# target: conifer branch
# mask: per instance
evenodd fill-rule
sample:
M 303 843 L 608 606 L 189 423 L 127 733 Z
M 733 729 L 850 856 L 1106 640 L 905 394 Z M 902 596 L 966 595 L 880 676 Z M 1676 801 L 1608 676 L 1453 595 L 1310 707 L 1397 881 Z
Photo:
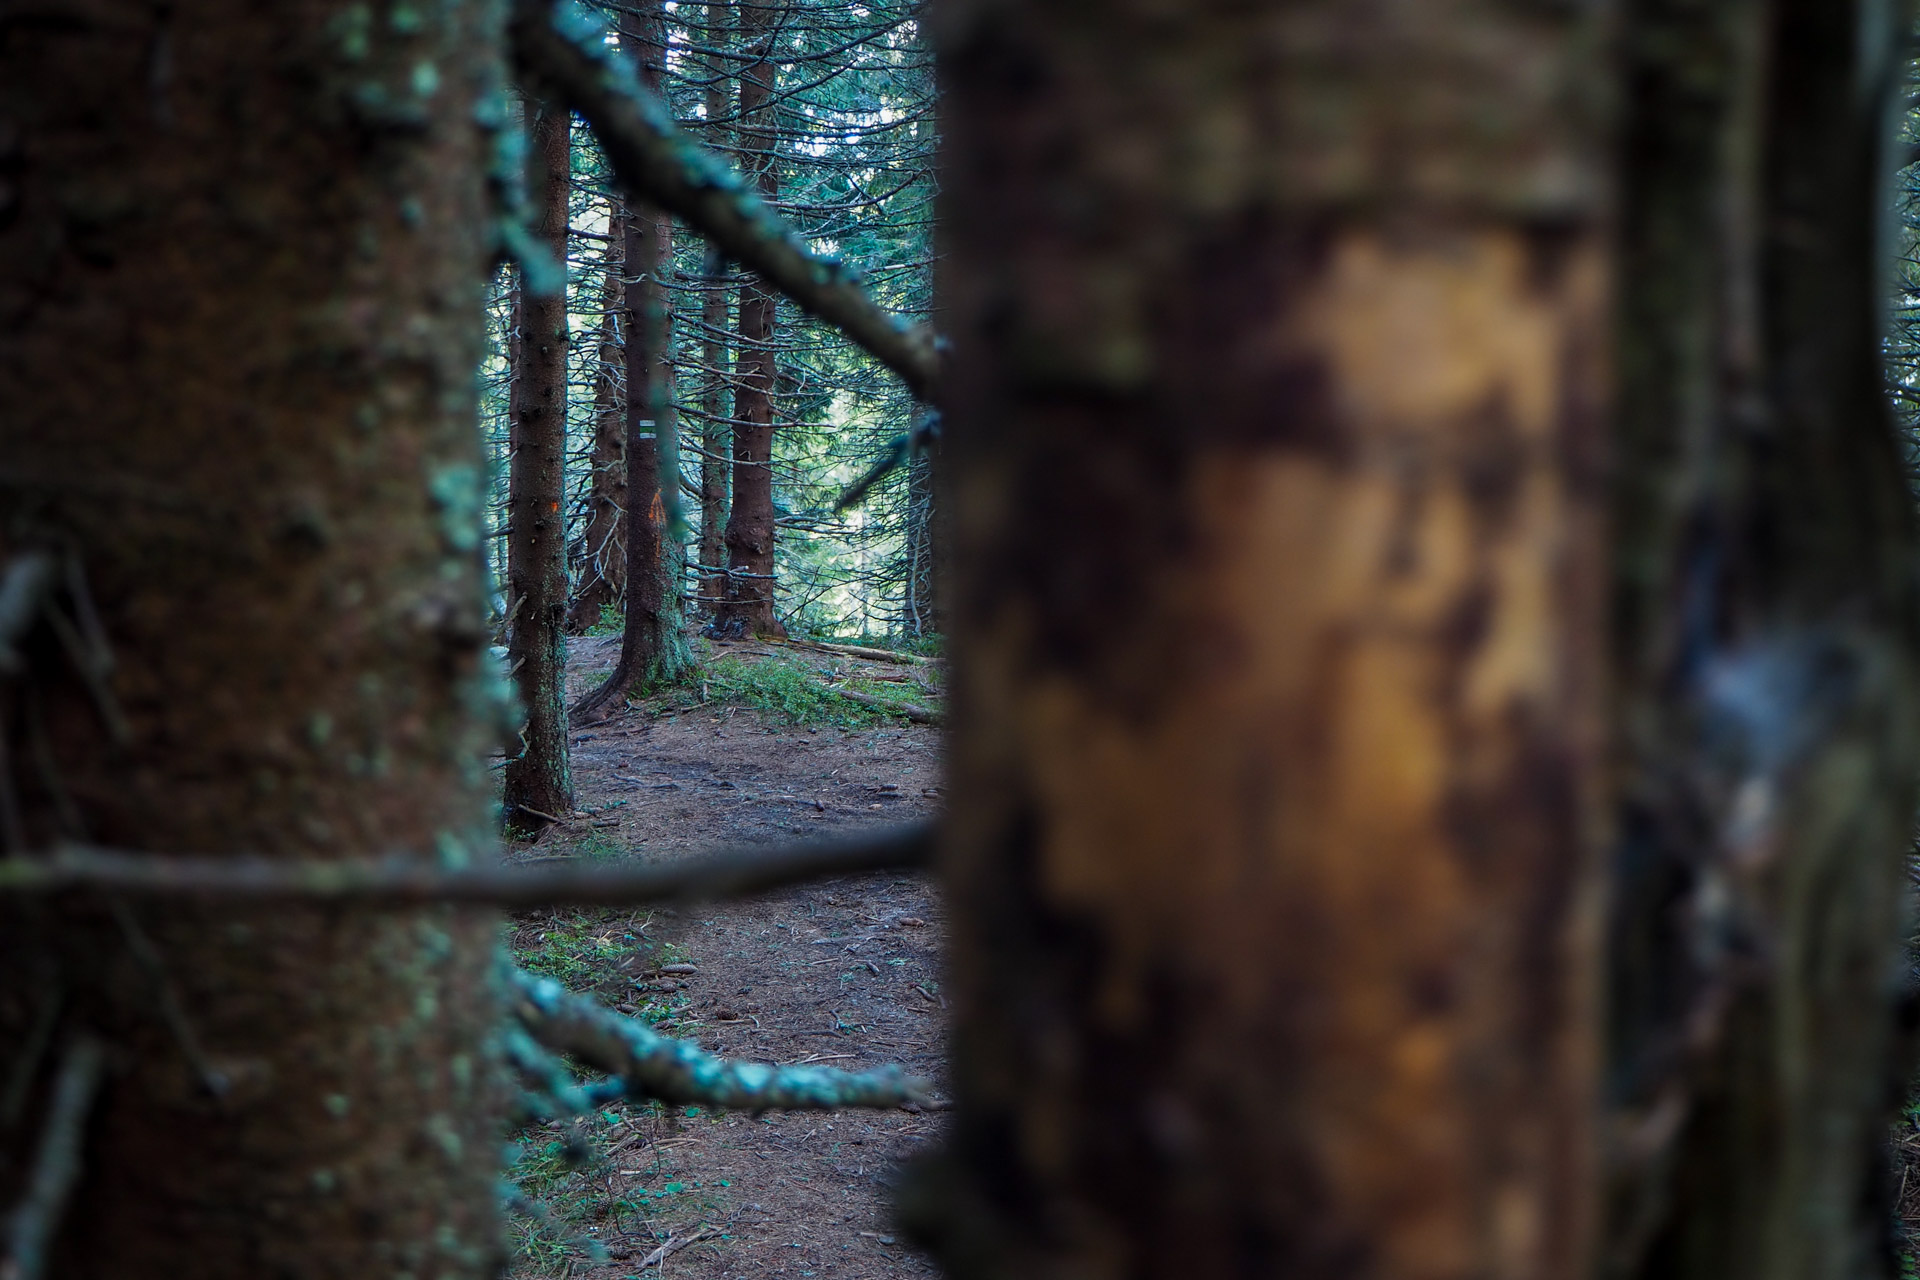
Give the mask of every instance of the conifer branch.
M 885 1109 L 925 1101 L 924 1086 L 893 1066 L 859 1074 L 826 1068 L 733 1062 L 708 1053 L 689 1042 L 660 1034 L 641 1021 L 621 1015 L 548 979 L 509 966 L 506 971 L 511 1010 L 526 1032 L 542 1045 L 626 1081 L 628 1097 L 749 1110 L 815 1110 L 860 1107 Z
M 0 895 L 106 890 L 121 896 L 192 897 L 247 900 L 277 899 L 393 906 L 448 903 L 523 909 L 557 906 L 628 906 L 660 901 L 738 897 L 832 876 L 922 868 L 931 861 L 934 824 L 914 823 L 796 845 L 728 850 L 667 864 L 620 864 L 549 868 L 494 867 L 452 871 L 417 857 L 329 862 L 238 857 L 181 857 L 67 845 L 48 856 L 0 858 Z
M 509 25 L 513 56 L 524 73 L 541 84 L 543 92 L 576 110 L 594 130 L 624 192 L 678 216 L 727 256 L 753 271 L 813 315 L 833 325 L 901 377 L 915 396 L 928 401 L 935 397 L 940 361 L 935 337 L 923 327 L 910 326 L 877 305 L 844 263 L 814 254 L 732 168 L 680 131 L 664 101 L 641 83 L 625 53 L 606 47 L 606 29 L 596 16 L 572 0 L 515 0 Z

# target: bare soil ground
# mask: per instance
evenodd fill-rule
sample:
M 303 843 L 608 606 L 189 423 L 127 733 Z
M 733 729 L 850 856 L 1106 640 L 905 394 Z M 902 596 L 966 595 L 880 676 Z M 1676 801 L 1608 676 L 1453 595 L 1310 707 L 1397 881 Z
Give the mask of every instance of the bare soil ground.
M 568 1134 L 554 1126 L 520 1134 L 522 1188 L 551 1209 L 551 1223 L 520 1222 L 515 1277 L 687 1277 L 691 1280 L 784 1276 L 847 1280 L 934 1274 L 931 1265 L 900 1242 L 888 1216 L 887 1191 L 903 1161 L 940 1136 L 940 1113 L 898 1111 L 748 1115 L 619 1104 L 573 1134 L 585 1163 L 568 1164 Z M 940 973 L 942 911 L 928 879 L 912 875 L 881 875 L 823 881 L 791 892 L 684 910 L 539 912 L 513 920 L 513 945 L 522 962 L 720 1054 L 761 1061 L 864 1069 L 893 1061 L 942 1088 L 946 1012 Z M 574 733 L 572 753 L 579 818 L 511 851 L 515 860 L 586 857 L 669 860 L 724 845 L 779 842 L 933 815 L 940 803 L 939 731 L 850 706 L 844 723 L 791 724 L 785 715 L 700 698 L 690 687 Z M 807 662 L 821 679 L 900 683 L 900 668 L 782 650 L 773 659 L 787 680 Z M 571 648 L 569 684 L 582 691 L 610 668 L 618 642 L 585 640 Z M 734 663 L 762 662 L 764 646 L 720 646 Z M 609 1257 L 597 1263 L 567 1237 L 598 1239 Z M 915 673 L 921 697 L 931 676 Z

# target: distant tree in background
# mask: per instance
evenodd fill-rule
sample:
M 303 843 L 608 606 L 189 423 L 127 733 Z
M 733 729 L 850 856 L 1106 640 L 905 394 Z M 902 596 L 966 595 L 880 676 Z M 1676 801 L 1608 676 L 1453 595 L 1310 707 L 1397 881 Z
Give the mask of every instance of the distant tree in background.
M 512 386 L 513 431 L 509 463 L 506 645 L 510 667 L 527 717 L 519 746 L 509 754 L 504 773 L 504 812 L 508 830 L 523 836 L 571 813 L 573 802 L 566 721 L 564 632 L 568 606 L 566 493 L 570 326 L 565 286 L 531 278 L 523 269 L 519 288 L 517 350 L 519 355 Z M 571 140 L 570 115 L 565 109 L 533 101 L 527 104 L 528 136 L 527 196 L 537 250 L 552 257 L 546 271 L 565 270 L 568 246 Z
M 690 419 L 699 425 L 699 533 L 696 583 L 698 615 L 711 621 L 726 597 L 726 528 L 730 499 L 730 468 L 734 404 L 730 337 L 734 291 L 725 274 L 725 262 L 713 261 L 711 273 L 703 262 L 700 274 L 688 280 L 699 296 L 699 322 L 696 363 L 690 385 L 699 389 L 697 412 Z M 699 38 L 713 52 L 694 63 L 701 86 L 701 135 L 707 146 L 723 153 L 730 148 L 735 92 L 732 64 L 722 51 L 730 38 L 732 6 L 714 1 L 706 4 Z
M 722 634 L 779 635 L 785 632 L 775 613 L 774 393 L 779 377 L 779 355 L 775 347 L 777 296 L 765 283 L 751 277 L 741 285 L 738 307 L 732 446 L 731 498 L 725 538 L 727 557 L 725 597 L 716 614 L 714 626 Z M 739 6 L 738 30 L 742 45 L 756 57 L 739 73 L 737 143 L 745 171 L 763 199 L 773 200 L 781 188 L 776 153 L 774 97 L 778 66 L 778 47 L 790 7 L 750 1 Z
M 625 607 L 628 501 L 626 382 L 623 366 L 625 338 L 630 322 L 624 312 L 624 235 L 609 235 L 602 261 L 603 281 L 595 360 L 592 369 L 592 441 L 587 459 L 587 510 L 574 561 L 579 568 L 568 616 L 567 631 L 576 634 L 592 631 L 608 616 L 618 616 Z M 624 204 L 616 207 L 615 222 L 624 219 Z

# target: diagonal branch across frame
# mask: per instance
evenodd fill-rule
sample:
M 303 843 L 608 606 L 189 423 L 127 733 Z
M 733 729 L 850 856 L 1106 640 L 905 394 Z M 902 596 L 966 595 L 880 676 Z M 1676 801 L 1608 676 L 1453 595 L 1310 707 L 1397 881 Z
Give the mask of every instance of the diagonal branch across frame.
M 910 326 L 875 303 L 852 270 L 837 260 L 816 255 L 727 165 L 680 130 L 666 104 L 641 83 L 626 55 L 605 46 L 605 25 L 574 0 L 515 0 L 509 30 L 512 53 L 522 72 L 579 114 L 594 131 L 624 192 L 677 215 L 729 257 L 752 270 L 807 311 L 836 327 L 898 375 L 920 400 L 935 400 L 940 368 L 939 340 L 923 327 Z

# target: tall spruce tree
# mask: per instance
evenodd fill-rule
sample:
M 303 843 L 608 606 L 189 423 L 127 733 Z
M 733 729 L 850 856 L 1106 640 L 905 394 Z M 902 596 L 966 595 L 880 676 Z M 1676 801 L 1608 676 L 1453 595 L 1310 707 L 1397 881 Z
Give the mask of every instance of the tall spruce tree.
M 509 489 L 507 650 L 526 718 L 518 747 L 510 754 L 504 772 L 505 819 L 508 831 L 525 837 L 572 813 L 573 801 L 565 702 L 565 622 L 568 606 L 565 523 L 569 330 L 566 291 L 562 284 L 527 279 L 524 270 L 520 284 Z M 562 106 L 529 100 L 527 190 L 537 249 L 563 268 L 567 259 L 571 147 L 570 113 Z
M 601 314 L 592 373 L 592 436 L 588 454 L 588 507 L 580 544 L 581 573 L 569 606 L 568 631 L 582 634 L 601 624 L 608 612 L 624 609 L 627 553 L 628 483 L 626 452 L 626 382 L 623 372 L 624 235 L 610 235 L 602 261 Z
M 778 377 L 778 354 L 775 347 L 777 295 L 764 281 L 750 277 L 739 290 L 732 450 L 731 499 L 726 529 L 727 589 L 715 625 L 724 634 L 778 635 L 784 632 L 775 610 L 774 394 Z M 750 180 L 764 200 L 778 194 L 775 87 L 778 65 L 776 46 L 790 10 L 773 4 L 748 2 L 740 7 L 738 27 L 742 44 L 753 58 L 739 73 L 737 142 Z
M 669 528 L 667 495 L 663 490 L 663 460 L 677 457 L 671 445 L 677 431 L 671 279 L 674 269 L 673 220 L 666 212 L 627 201 L 612 227 L 621 241 L 626 274 L 623 287 L 626 493 L 628 498 L 625 578 L 627 589 L 620 656 L 611 675 L 574 708 L 578 718 L 613 708 L 617 698 L 678 677 L 692 662 L 683 629 L 677 532 Z M 661 85 L 668 43 L 665 7 L 657 1 L 623 15 L 622 37 L 638 63 L 642 82 L 657 92 Z

